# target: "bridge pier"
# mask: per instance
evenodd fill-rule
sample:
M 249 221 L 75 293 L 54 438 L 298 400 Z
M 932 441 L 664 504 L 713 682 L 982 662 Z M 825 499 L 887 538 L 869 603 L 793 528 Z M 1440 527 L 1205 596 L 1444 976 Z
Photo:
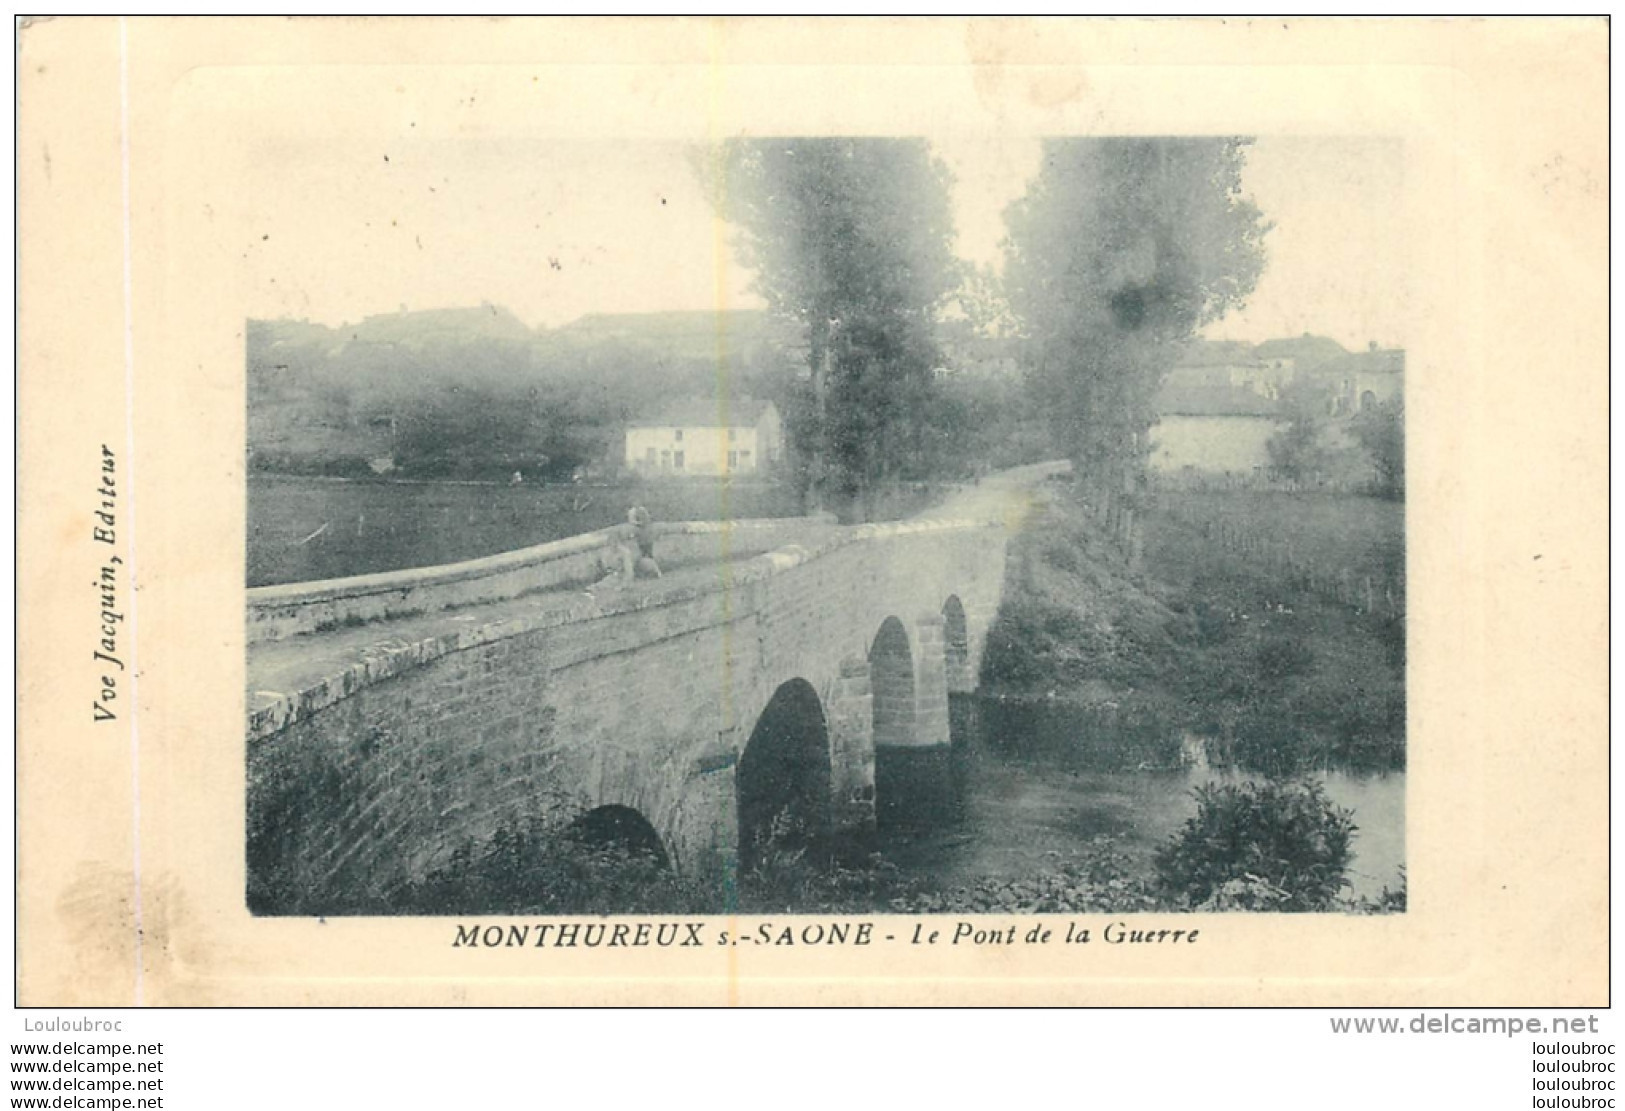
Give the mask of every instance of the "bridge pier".
M 975 693 L 977 681 L 971 654 L 971 640 L 966 612 L 958 595 L 950 595 L 943 607 L 943 632 L 950 747 L 952 758 L 954 811 L 956 816 L 963 816 L 965 800 L 968 796 L 972 748 L 979 726 Z
M 912 650 L 901 623 L 893 618 L 884 623 L 871 651 L 870 666 L 874 695 L 875 788 L 878 825 L 894 828 L 924 828 L 955 820 L 958 810 L 949 726 L 948 694 L 944 650 L 944 620 L 940 613 L 930 613 L 915 620 Z
M 876 761 L 873 734 L 873 697 L 869 665 L 861 656 L 852 655 L 842 660 L 825 701 L 831 748 L 831 821 L 833 833 L 838 843 L 864 842 L 874 832 L 876 825 Z

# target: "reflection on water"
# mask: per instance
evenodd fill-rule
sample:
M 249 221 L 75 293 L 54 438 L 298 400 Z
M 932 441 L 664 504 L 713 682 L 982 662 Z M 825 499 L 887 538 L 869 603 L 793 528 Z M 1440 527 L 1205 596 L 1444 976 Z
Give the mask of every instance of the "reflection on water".
M 966 820 L 959 827 L 891 841 L 883 852 L 902 868 L 948 888 L 985 877 L 1014 878 L 1047 871 L 1098 836 L 1112 836 L 1126 852 L 1146 858 L 1197 812 L 1192 790 L 1205 783 L 1246 778 L 1197 765 L 1180 771 L 1098 772 L 1065 767 L 1047 759 L 1029 760 L 983 753 L 976 755 L 967 775 Z M 1333 771 L 1320 775 L 1331 801 L 1352 811 L 1357 828 L 1348 878 L 1354 896 L 1376 898 L 1385 886 L 1397 888 L 1404 859 L 1405 774 L 1357 775 Z
M 1353 775 L 1331 772 L 1324 776 L 1328 794 L 1334 802 L 1353 811 L 1358 830 L 1353 844 L 1354 856 L 1348 873 L 1355 896 L 1375 898 L 1385 887 L 1398 888 L 1406 861 L 1405 848 L 1406 789 L 1404 772 L 1381 775 Z

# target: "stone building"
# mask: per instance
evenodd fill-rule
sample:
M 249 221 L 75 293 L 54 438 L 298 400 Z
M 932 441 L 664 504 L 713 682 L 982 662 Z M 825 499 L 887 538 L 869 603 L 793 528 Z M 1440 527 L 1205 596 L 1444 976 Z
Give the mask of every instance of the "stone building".
M 779 461 L 783 448 L 782 420 L 772 401 L 695 399 L 673 403 L 651 418 L 629 422 L 625 436 L 625 464 L 628 469 L 650 475 L 753 475 L 769 470 Z

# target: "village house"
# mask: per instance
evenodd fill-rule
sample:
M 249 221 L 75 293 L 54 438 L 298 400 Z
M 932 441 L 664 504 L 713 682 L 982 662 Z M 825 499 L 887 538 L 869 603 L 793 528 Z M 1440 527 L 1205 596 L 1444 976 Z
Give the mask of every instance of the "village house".
M 1167 376 L 1153 401 L 1158 420 L 1151 430 L 1149 465 L 1155 475 L 1249 476 L 1266 474 L 1272 464 L 1267 446 L 1286 415 L 1282 397 L 1288 387 L 1312 387 L 1324 394 L 1330 442 L 1349 449 L 1353 441 L 1339 420 L 1403 396 L 1404 350 L 1380 348 L 1373 342 L 1366 352 L 1349 353 L 1332 339 L 1306 334 L 1296 338 L 1267 341 L 1255 346 L 1243 342 L 1200 340 L 1190 346 Z
M 1153 402 L 1158 419 L 1151 431 L 1150 467 L 1154 474 L 1250 474 L 1268 467 L 1267 444 L 1276 427 L 1281 389 L 1290 382 L 1295 367 L 1290 362 L 1272 364 L 1259 358 L 1251 344 L 1239 341 L 1198 340 L 1189 346 L 1166 377 Z
M 1267 445 L 1276 428 L 1281 407 L 1278 399 L 1261 391 L 1274 389 L 1274 382 L 1266 377 L 1232 382 L 1229 366 L 1179 368 L 1169 373 L 1154 401 L 1159 420 L 1151 430 L 1150 469 L 1155 473 L 1176 475 L 1189 473 L 1251 475 L 1270 466 Z
M 1252 344 L 1242 341 L 1197 340 L 1184 351 L 1170 376 L 1191 383 L 1213 384 L 1224 382 L 1235 388 L 1270 398 L 1278 397 L 1281 388 L 1291 381 L 1294 367 L 1290 364 L 1273 364 L 1259 358 Z
M 1332 396 L 1333 414 L 1338 415 L 1352 415 L 1402 398 L 1405 366 L 1405 352 L 1401 349 L 1383 349 L 1373 340 L 1366 351 L 1349 354 L 1316 367 L 1316 377 L 1321 379 Z
M 1253 356 L 1284 376 L 1284 380 L 1289 382 L 1347 354 L 1347 350 L 1330 338 L 1305 332 L 1301 336 L 1262 342 L 1252 349 Z
M 643 475 L 754 475 L 768 470 L 779 461 L 783 442 L 782 420 L 774 403 L 747 399 L 736 400 L 694 399 L 674 402 L 651 418 L 629 422 L 625 437 L 625 466 Z

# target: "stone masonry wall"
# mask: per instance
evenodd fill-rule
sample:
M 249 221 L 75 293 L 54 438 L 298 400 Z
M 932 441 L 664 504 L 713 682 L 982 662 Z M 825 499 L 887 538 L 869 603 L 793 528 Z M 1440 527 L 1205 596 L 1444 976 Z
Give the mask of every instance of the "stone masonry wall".
M 941 609 L 950 593 L 963 601 L 973 661 L 999 601 L 1006 535 L 999 527 L 911 524 L 843 529 L 814 548 L 786 548 L 723 568 L 702 586 L 641 582 L 613 605 L 443 653 L 379 681 L 358 680 L 329 704 L 288 693 L 286 707 L 261 714 L 249 744 L 250 905 L 259 913 L 339 913 L 356 909 L 447 860 L 456 847 L 488 836 L 500 825 L 538 816 L 556 821 L 611 803 L 635 809 L 652 823 L 677 868 L 708 875 L 732 866 L 737 829 L 732 771 L 758 717 L 781 683 L 803 677 L 819 692 L 830 737 L 832 809 L 840 829 L 861 830 L 873 822 L 877 789 L 868 649 L 886 616 L 898 616 L 909 636 L 917 687 L 917 723 L 934 746 L 947 746 L 948 720 Z
M 248 592 L 248 640 L 254 643 L 469 606 L 596 582 L 620 566 L 620 548 L 632 541 L 632 526 L 624 525 L 532 547 L 450 565 L 418 568 L 311 583 L 298 583 L 255 588 Z M 817 536 L 832 528 L 825 518 L 786 518 L 717 522 L 660 522 L 654 526 L 657 558 L 667 569 L 749 556 Z

